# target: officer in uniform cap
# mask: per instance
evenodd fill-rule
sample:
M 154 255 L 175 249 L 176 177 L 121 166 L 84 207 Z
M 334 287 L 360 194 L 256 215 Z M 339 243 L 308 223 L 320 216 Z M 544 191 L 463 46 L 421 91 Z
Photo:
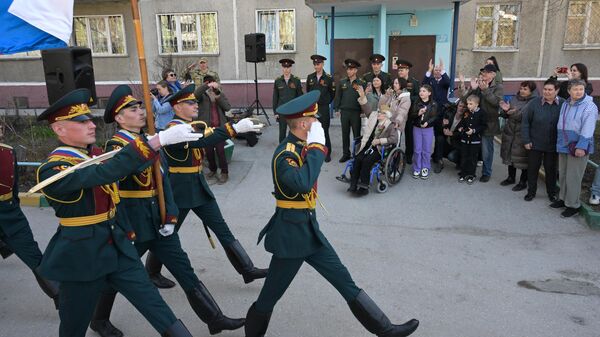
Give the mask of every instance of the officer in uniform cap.
M 357 69 L 361 66 L 358 61 L 351 59 L 347 59 L 344 61 L 347 77 L 343 78 L 337 85 L 334 102 L 334 110 L 340 111 L 341 118 L 343 150 L 343 155 L 338 162 L 345 162 L 351 158 L 350 145 L 350 129 L 352 129 L 352 134 L 354 139 L 359 138 L 361 129 L 361 108 L 358 102 L 359 95 L 355 87 L 359 85 L 366 89 L 366 81 L 357 77 Z
M 194 68 L 193 70 L 189 71 L 189 75 L 196 86 L 201 86 L 204 82 L 204 77 L 209 76 L 213 77 L 216 82 L 220 83 L 220 79 L 218 74 L 216 71 L 209 69 L 208 64 L 208 59 L 205 57 L 200 57 L 197 64 L 193 64 L 188 67 L 190 68 Z
M 307 76 L 306 85 L 307 92 L 318 90 L 320 91 L 320 98 L 318 102 L 318 112 L 319 116 L 318 118 L 324 129 L 326 141 L 326 147 L 329 149 L 326 157 L 325 162 L 329 162 L 331 159 L 331 151 L 332 151 L 329 133 L 330 119 L 330 104 L 333 100 L 335 93 L 335 86 L 332 76 L 323 70 L 324 62 L 327 58 L 320 55 L 312 55 L 311 58 L 312 59 L 315 71 Z
M 369 57 L 370 61 L 371 61 L 372 71 L 364 74 L 363 79 L 368 83 L 372 83 L 374 77 L 376 76 L 380 78 L 382 82 L 381 90 L 384 92 L 392 86 L 392 79 L 390 74 L 386 72 L 381 70 L 383 61 L 385 61 L 385 57 L 380 54 L 374 54 Z
M 200 135 L 193 132 L 193 128 L 186 125 L 176 129 L 163 131 L 150 139 L 140 135 L 101 165 L 90 165 L 76 170 L 42 189 L 43 193 L 55 211 L 59 224 L 58 229 L 48 244 L 40 266 L 40 272 L 44 277 L 61 282 L 60 291 L 59 315 L 61 320 L 59 330 L 59 337 L 84 337 L 101 291 L 109 286 L 121 292 L 163 336 L 184 337 L 191 336 L 181 321 L 177 319 L 148 278 L 134 246 L 136 234 L 116 208 L 120 201 L 117 181 L 144 168 L 157 158 L 160 146 L 199 139 Z M 95 146 L 95 127 L 89 107 L 90 94 L 87 89 L 76 89 L 57 101 L 39 116 L 38 120 L 47 120 L 62 145 L 53 151 L 37 170 L 38 181 L 50 179 L 56 174 L 103 152 Z
M 186 294 L 190 305 L 200 319 L 208 325 L 211 334 L 217 333 L 223 330 L 233 330 L 243 326 L 243 319 L 234 320 L 224 316 L 208 290 L 195 274 L 187 255 L 182 249 L 178 234 L 174 232 L 178 211 L 168 179 L 163 180 L 163 192 L 166 205 L 165 224 L 161 220 L 153 164 L 135 172 L 119 181 L 119 192 L 120 202 L 117 207 L 119 212 L 124 211 L 124 221 L 129 222 L 136 234 L 135 246 L 140 257 L 150 250 L 166 265 L 177 280 Z M 105 151 L 121 149 L 139 137 L 146 123 L 145 112 L 141 108 L 141 102 L 132 96 L 132 91 L 128 85 L 120 85 L 111 93 L 104 115 L 104 121 L 108 124 L 115 122 L 118 124 L 118 131 L 105 145 Z M 112 288 L 98 303 L 90 327 L 104 337 L 122 336 L 109 320 L 116 293 Z
M 199 140 L 166 147 L 163 149 L 168 166 L 170 182 L 173 189 L 174 200 L 179 210 L 178 221 L 175 229 L 177 232 L 190 211 L 194 212 L 202 221 L 205 226 L 214 232 L 224 249 L 229 260 L 237 272 L 242 275 L 244 282 L 248 283 L 266 276 L 268 270 L 256 268 L 240 242 L 235 237 L 224 220 L 215 197 L 209 187 L 202 171 L 203 157 L 203 149 L 212 146 L 235 136 L 239 133 L 254 132 L 260 131 L 260 126 L 255 126 L 251 119 L 245 118 L 235 124 L 227 123 L 222 127 L 211 128 L 205 129 L 205 137 Z M 191 123 L 198 115 L 198 103 L 194 95 L 195 85 L 189 85 L 168 99 L 175 112 L 175 117 L 167 126 L 167 130 L 178 125 Z M 146 263 L 146 267 L 150 275 L 159 274 L 163 263 L 150 251 Z
M 252 305 L 247 313 L 245 327 L 246 337 L 261 337 L 265 335 L 273 309 L 288 287 L 305 261 L 337 289 L 348 304 L 352 312 L 368 331 L 382 337 L 408 336 L 417 329 L 418 321 L 412 320 L 402 325 L 394 325 L 362 289 L 356 286 L 350 274 L 323 233 L 320 231 L 316 216 L 317 180 L 327 152 L 323 127 L 317 119 L 319 91 L 312 91 L 295 99 L 280 107 L 279 113 L 285 116 L 290 127 L 290 134 L 276 149 L 271 163 L 276 207 L 274 214 L 259 236 L 259 242 L 265 237 L 265 249 L 273 254 L 268 274 L 258 299 Z
M 37 269 L 42 260 L 42 253 L 39 248 L 38 244 L 34 239 L 31 229 L 27 220 L 20 207 L 20 200 L 18 196 L 18 174 L 16 153 L 12 147 L 6 144 L 0 143 L 0 256 L 7 258 L 14 253 L 22 261 L 31 269 L 40 287 L 44 293 L 54 300 L 55 305 L 58 310 L 58 297 L 59 293 L 58 284 L 55 282 L 47 280 L 40 275 Z M 2 141 L 4 133 L 3 124 L 0 124 L 0 141 Z
M 398 77 L 407 80 L 407 91 L 410 92 L 411 104 L 411 109 L 408 111 L 412 111 L 412 106 L 418 98 L 419 89 L 420 85 L 419 81 L 410 75 L 410 70 L 413 66 L 411 62 L 404 60 L 399 59 L 395 62 L 398 67 Z M 412 132 L 413 122 L 409 115 L 407 122 L 405 126 L 404 134 L 405 138 L 405 151 L 407 164 L 411 164 L 414 151 L 413 135 Z
M 275 79 L 273 93 L 273 109 L 279 124 L 279 140 L 280 142 L 286 137 L 287 125 L 284 118 L 282 118 L 277 112 L 277 108 L 281 105 L 286 103 L 294 98 L 303 94 L 301 81 L 300 78 L 291 73 L 294 60 L 285 58 L 278 61 L 281 65 L 283 74 L 279 77 Z

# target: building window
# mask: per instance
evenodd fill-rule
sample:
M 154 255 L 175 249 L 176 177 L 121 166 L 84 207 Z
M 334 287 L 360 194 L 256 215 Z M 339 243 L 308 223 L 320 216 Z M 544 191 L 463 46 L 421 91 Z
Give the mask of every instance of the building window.
M 34 50 L 36 51 L 21 52 L 12 54 L 0 55 L 0 59 L 30 59 L 41 58 L 41 51 L 39 50 Z
M 110 15 L 108 16 L 75 16 L 74 19 L 72 45 L 90 48 L 93 56 L 122 56 L 126 55 L 126 47 L 123 17 L 120 15 Z
M 513 50 L 518 48 L 518 36 L 519 24 L 520 4 L 492 4 L 488 5 L 481 5 L 477 7 L 477 13 L 475 35 L 475 49 L 482 49 L 503 50 L 501 49 Z
M 177 14 L 163 14 L 157 15 L 157 21 L 159 42 L 160 54 L 219 54 L 219 48 L 218 33 L 217 12 L 203 12 L 201 13 Z
M 574 47 L 578 48 L 585 47 L 600 47 L 600 1 L 570 1 L 568 6 L 567 25 L 565 33 L 564 44 L 565 47 Z
M 268 53 L 289 52 L 293 52 L 296 50 L 295 21 L 295 9 L 276 9 L 274 10 L 256 10 L 256 26 L 257 32 L 264 33 L 266 38 L 266 50 Z

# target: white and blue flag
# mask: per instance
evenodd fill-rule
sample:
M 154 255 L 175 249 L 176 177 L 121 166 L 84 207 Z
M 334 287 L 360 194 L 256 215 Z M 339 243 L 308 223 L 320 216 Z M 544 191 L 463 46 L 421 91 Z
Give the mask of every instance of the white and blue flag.
M 74 0 L 0 0 L 0 54 L 9 54 L 37 50 L 66 47 L 72 34 Z

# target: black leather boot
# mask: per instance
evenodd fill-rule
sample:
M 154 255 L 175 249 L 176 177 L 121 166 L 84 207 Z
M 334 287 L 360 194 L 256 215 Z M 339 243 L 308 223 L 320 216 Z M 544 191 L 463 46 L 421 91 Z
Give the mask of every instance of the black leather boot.
M 206 287 L 205 287 L 201 281 L 196 288 L 186 291 L 187 298 L 192 308 L 199 318 L 208 325 L 209 331 L 211 335 L 217 334 L 224 330 L 236 330 L 244 325 L 245 319 L 235 319 L 229 318 L 224 315 Z
M 59 283 L 55 281 L 51 281 L 46 279 L 40 275 L 37 268 L 33 272 L 36 279 L 42 291 L 49 297 L 54 301 L 55 309 L 59 309 Z
M 124 334 L 110 322 L 110 316 L 116 295 L 116 291 L 112 293 L 102 293 L 96 305 L 95 309 L 94 314 L 90 323 L 90 328 L 94 331 L 99 335 L 103 337 L 122 337 Z
M 182 322 L 181 320 L 178 320 L 166 330 L 161 336 L 164 337 L 193 337 L 189 331 Z
M 165 277 L 161 274 L 162 264 L 158 258 L 151 252 L 148 252 L 146 260 L 146 264 L 145 266 L 148 273 L 150 279 L 155 286 L 160 289 L 166 289 L 175 287 L 176 283 L 173 281 Z
M 257 279 L 265 278 L 269 269 L 259 269 L 254 266 L 252 261 L 244 249 L 239 242 L 236 240 L 225 248 L 226 255 L 237 272 L 242 275 L 245 283 L 247 284 Z
M 365 328 L 370 332 L 380 337 L 403 337 L 408 336 L 416 330 L 419 324 L 419 320 L 413 319 L 401 325 L 393 325 L 388 318 L 368 295 L 362 290 L 361 290 L 357 297 L 352 301 L 348 303 L 351 310 L 354 315 Z
M 272 312 L 266 313 L 261 313 L 256 311 L 254 302 L 249 309 L 246 317 L 245 332 L 245 337 L 264 337 L 268 327 Z

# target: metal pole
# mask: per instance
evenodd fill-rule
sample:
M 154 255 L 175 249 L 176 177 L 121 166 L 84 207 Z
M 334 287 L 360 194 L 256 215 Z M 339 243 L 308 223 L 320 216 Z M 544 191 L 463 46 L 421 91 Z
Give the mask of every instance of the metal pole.
M 331 6 L 331 28 L 330 49 L 330 73 L 333 77 L 334 73 L 334 49 L 335 29 L 335 6 Z
M 451 56 L 450 69 L 450 88 L 449 97 L 454 97 L 454 93 L 456 73 L 457 46 L 459 16 L 460 12 L 460 1 L 454 1 L 453 23 L 452 38 Z

